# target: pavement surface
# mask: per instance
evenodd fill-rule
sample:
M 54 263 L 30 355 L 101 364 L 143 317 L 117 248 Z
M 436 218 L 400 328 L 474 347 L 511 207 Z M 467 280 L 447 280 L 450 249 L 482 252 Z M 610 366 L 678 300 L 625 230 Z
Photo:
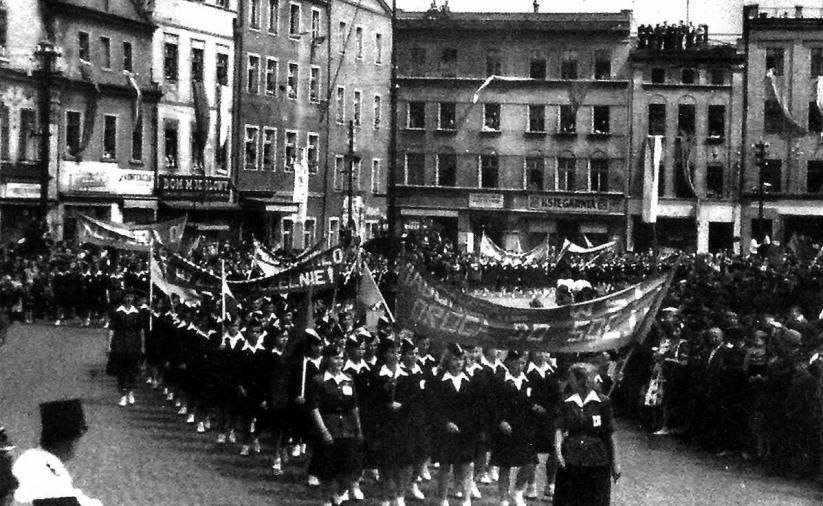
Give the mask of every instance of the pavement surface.
M 182 506 L 267 505 L 297 506 L 321 504 L 318 494 L 303 485 L 304 474 L 298 466 L 287 465 L 285 476 L 275 479 L 269 475 L 266 456 L 240 457 L 236 447 L 216 447 L 213 434 L 198 435 L 166 406 L 157 393 L 141 385 L 135 407 L 121 408 L 116 405 L 118 398 L 114 380 L 104 374 L 106 335 L 101 329 L 17 324 L 11 328 L 5 345 L 0 348 L 0 421 L 18 446 L 16 453 L 36 444 L 39 431 L 39 402 L 74 396 L 83 398 L 90 430 L 82 441 L 77 457 L 67 464 L 77 486 L 109 506 Z M 623 477 L 613 490 L 613 505 L 823 505 L 823 490 L 809 482 L 767 476 L 760 466 L 735 459 L 719 459 L 666 438 L 653 438 L 625 423 L 619 424 L 619 438 L 623 461 Z M 481 491 L 490 498 L 495 496 L 493 486 L 481 486 Z M 367 482 L 363 487 L 368 499 L 375 486 Z M 474 505 L 494 505 L 498 502 L 485 498 Z M 533 501 L 533 505 L 548 505 L 548 501 Z M 366 499 L 363 506 L 379 503 Z M 426 483 L 424 493 L 433 487 Z

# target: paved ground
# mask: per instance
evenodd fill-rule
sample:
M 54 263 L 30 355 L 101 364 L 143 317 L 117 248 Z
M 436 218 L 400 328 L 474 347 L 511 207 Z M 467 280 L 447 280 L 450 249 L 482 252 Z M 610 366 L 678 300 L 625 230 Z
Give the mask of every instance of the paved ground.
M 73 395 L 84 398 L 90 431 L 84 439 L 78 457 L 68 464 L 77 484 L 108 506 L 178 506 L 269 505 L 298 506 L 319 504 L 318 497 L 301 485 L 302 474 L 292 466 L 279 482 L 269 478 L 264 458 L 243 458 L 224 448 L 217 449 L 212 443 L 213 436 L 199 436 L 162 404 L 156 393 L 141 388 L 136 406 L 125 410 L 116 406 L 117 395 L 113 380 L 102 373 L 106 335 L 100 330 L 35 325 L 12 327 L 7 344 L 0 351 L 0 421 L 21 448 L 36 444 L 39 425 L 38 402 Z M 720 460 L 667 440 L 652 439 L 623 423 L 619 434 L 624 460 L 624 477 L 615 488 L 614 503 L 624 505 L 809 505 L 823 504 L 823 491 L 808 483 L 768 477 L 756 466 L 736 461 Z M 496 503 L 485 499 L 474 504 L 491 505 Z M 492 488 L 481 488 L 485 492 L 492 497 Z

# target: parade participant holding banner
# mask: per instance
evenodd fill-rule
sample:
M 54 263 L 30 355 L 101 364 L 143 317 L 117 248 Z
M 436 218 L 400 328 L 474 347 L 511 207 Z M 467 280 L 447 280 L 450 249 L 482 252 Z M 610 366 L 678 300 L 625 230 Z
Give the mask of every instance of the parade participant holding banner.
M 610 482 L 612 478 L 616 481 L 621 477 L 620 461 L 613 432 L 612 406 L 609 398 L 595 391 L 597 369 L 589 363 L 576 363 L 569 368 L 569 383 L 574 393 L 564 400 L 555 435 L 555 451 L 558 468 L 553 506 L 608 506 L 610 502 Z
M 124 407 L 135 403 L 134 392 L 137 376 L 139 372 L 141 356 L 145 351 L 145 337 L 143 333 L 143 327 L 140 317 L 140 312 L 134 305 L 135 292 L 125 292 L 122 304 L 111 314 L 109 336 L 109 353 L 107 370 L 113 375 L 117 377 L 117 383 L 121 396 L 118 405 Z

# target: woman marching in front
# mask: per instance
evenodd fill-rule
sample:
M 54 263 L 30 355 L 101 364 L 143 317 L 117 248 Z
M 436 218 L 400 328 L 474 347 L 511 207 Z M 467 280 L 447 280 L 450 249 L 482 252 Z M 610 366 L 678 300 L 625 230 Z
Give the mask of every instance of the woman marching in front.
M 612 407 L 610 399 L 594 390 L 597 371 L 593 364 L 577 363 L 570 366 L 568 380 L 574 393 L 564 400 L 555 435 L 555 449 L 558 467 L 553 505 L 558 506 L 606 506 L 610 504 L 610 479 L 618 480 L 622 472 L 613 431 Z
M 126 292 L 121 305 L 112 313 L 109 334 L 109 367 L 111 372 L 117 379 L 117 384 L 121 395 L 118 405 L 122 407 L 135 404 L 134 391 L 137 376 L 139 372 L 141 356 L 145 349 L 145 343 L 140 311 L 133 304 L 135 296 L 135 292 Z
M 363 434 L 359 416 L 357 394 L 353 380 L 342 371 L 343 359 L 342 348 L 331 345 L 323 350 L 325 372 L 315 378 L 308 405 L 313 421 L 321 439 L 314 449 L 311 473 L 319 477 L 324 486 L 324 506 L 341 504 L 343 492 L 351 490 L 358 475 L 361 470 Z

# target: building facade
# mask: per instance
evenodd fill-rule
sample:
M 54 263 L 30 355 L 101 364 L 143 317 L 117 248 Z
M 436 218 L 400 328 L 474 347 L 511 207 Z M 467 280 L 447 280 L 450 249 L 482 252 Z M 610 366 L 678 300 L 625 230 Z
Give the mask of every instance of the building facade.
M 397 204 L 406 229 L 434 223 L 463 250 L 474 251 L 482 233 L 507 249 L 532 248 L 547 239 L 558 245 L 565 239 L 582 242 L 584 235 L 595 243 L 622 237 L 625 231 L 626 203 L 626 161 L 628 157 L 630 115 L 629 68 L 631 12 L 570 14 L 516 13 L 452 13 L 446 7 L 425 12 L 400 12 L 396 32 L 398 62 Z
M 627 245 L 629 249 L 646 250 L 657 240 L 658 245 L 702 252 L 738 248 L 740 235 L 738 197 L 740 162 L 744 56 L 731 46 L 717 46 L 701 43 L 688 48 L 637 47 L 630 56 L 632 81 L 631 94 L 632 120 L 631 157 L 629 175 L 629 216 L 627 222 Z M 663 150 L 658 175 L 658 204 L 656 229 L 641 220 L 647 151 L 654 148 L 646 141 L 652 136 L 661 136 Z
M 190 225 L 201 230 L 227 229 L 236 212 L 236 204 L 231 203 L 230 180 L 232 169 L 232 146 L 230 135 L 232 127 L 232 93 L 234 78 L 234 25 L 237 14 L 236 0 L 154 0 L 151 13 L 157 26 L 152 43 L 152 74 L 160 85 L 163 95 L 158 106 L 155 142 L 158 155 L 157 186 L 162 217 L 169 217 L 188 212 Z

